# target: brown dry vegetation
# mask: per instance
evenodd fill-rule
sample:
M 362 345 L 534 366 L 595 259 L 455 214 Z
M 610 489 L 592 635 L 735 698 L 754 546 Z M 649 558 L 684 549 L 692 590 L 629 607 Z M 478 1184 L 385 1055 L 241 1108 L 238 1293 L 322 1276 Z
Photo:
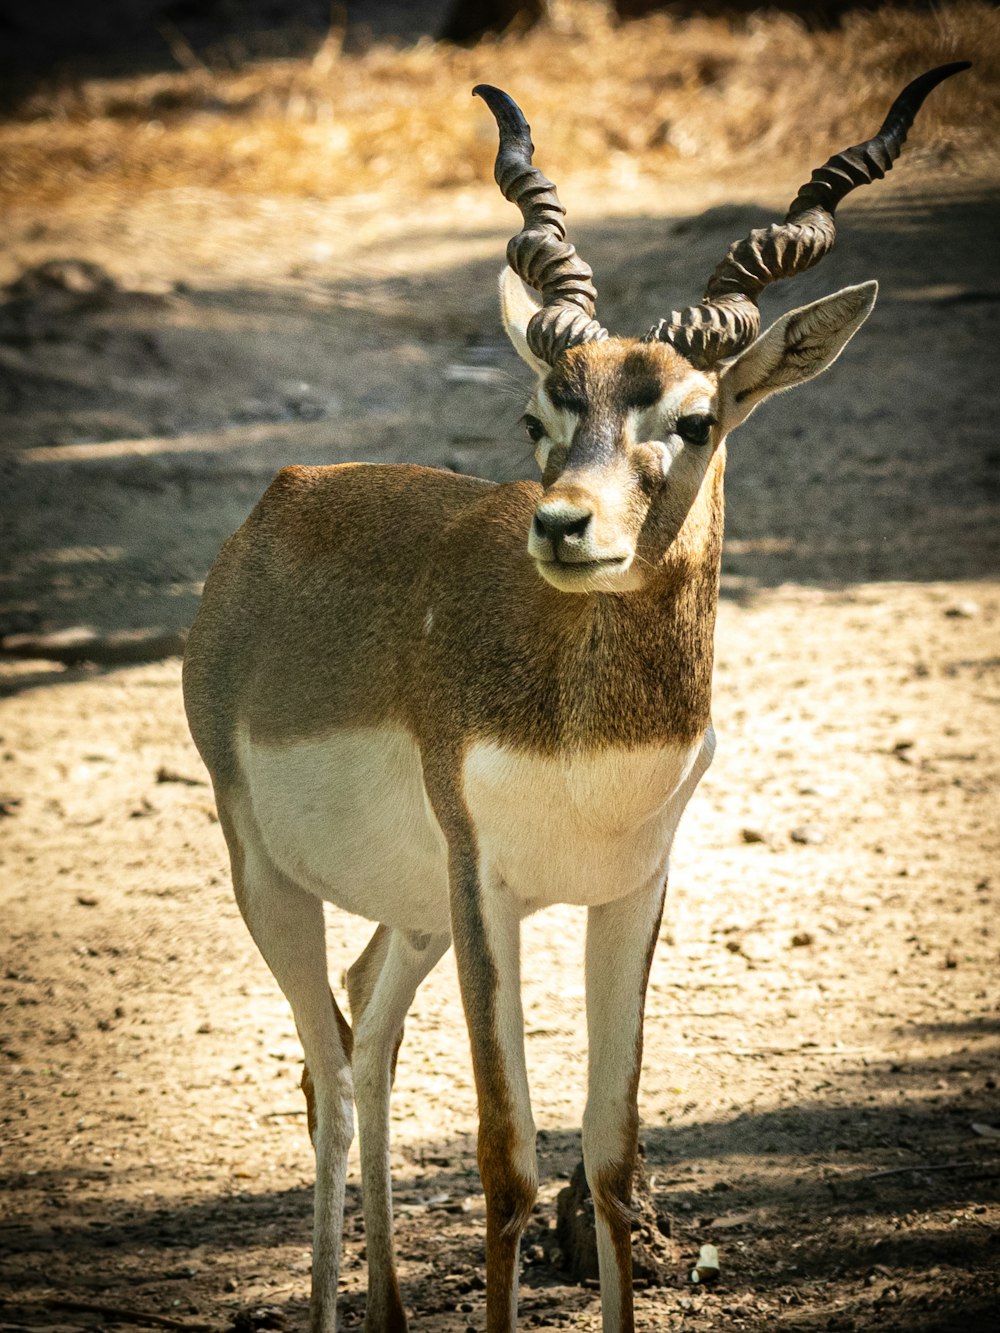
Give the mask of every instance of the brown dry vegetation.
M 261 63 L 235 72 L 194 67 L 176 73 L 57 86 L 36 92 L 0 131 L 0 198 L 11 204 L 69 203 L 188 185 L 240 193 L 333 196 L 446 189 L 484 180 L 493 166 L 494 128 L 488 115 L 469 112 L 468 91 L 479 80 L 503 84 L 530 110 L 545 160 L 559 163 L 560 180 L 621 168 L 626 178 L 683 179 L 725 171 L 736 175 L 789 150 L 797 161 L 856 139 L 858 126 L 876 127 L 891 97 L 915 72 L 958 57 L 975 61 L 973 72 L 939 90 L 920 119 L 923 150 L 941 162 L 960 160 L 967 167 L 982 151 L 993 153 L 1000 112 L 1000 22 L 994 5 L 970 0 L 927 14 L 892 8 L 847 14 L 841 29 L 816 34 L 790 15 L 760 15 L 734 26 L 721 19 L 682 21 L 662 14 L 615 27 L 602 5 L 577 0 L 556 6 L 553 26 L 464 49 L 424 41 L 405 51 L 381 45 L 360 56 L 341 56 L 339 34 L 333 31 L 311 59 Z

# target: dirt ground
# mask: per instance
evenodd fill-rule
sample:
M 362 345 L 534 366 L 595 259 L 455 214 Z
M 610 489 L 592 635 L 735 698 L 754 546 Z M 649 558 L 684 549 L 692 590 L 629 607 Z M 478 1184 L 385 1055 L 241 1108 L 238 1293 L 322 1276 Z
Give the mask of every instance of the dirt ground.
M 207 566 L 281 464 L 349 459 L 414 460 L 506 480 L 532 473 L 517 423 L 527 381 L 500 336 L 493 285 L 513 219 L 488 182 L 390 208 L 379 194 L 331 202 L 177 188 L 83 213 L 13 209 L 0 268 L 1 469 L 0 898 L 3 922 L 0 1328 L 301 1328 L 308 1290 L 312 1166 L 292 1019 L 233 905 L 213 798 L 182 718 L 179 658 L 114 667 L 114 651 L 159 657 L 191 621 Z M 987 1331 L 1000 1319 L 1000 952 L 997 796 L 1000 783 L 1000 565 L 997 558 L 997 172 L 991 164 L 922 170 L 918 146 L 912 163 L 843 208 L 837 249 L 823 265 L 766 301 L 766 316 L 873 275 L 883 284 L 874 317 L 827 376 L 766 407 L 732 440 L 716 673 L 717 759 L 681 826 L 649 998 L 640 1109 L 653 1201 L 672 1237 L 669 1284 L 638 1291 L 639 1329 Z M 451 954 L 418 993 L 401 1053 L 393 1107 L 398 1242 L 404 1295 L 415 1333 L 459 1333 L 483 1327 L 483 1202 L 475 1162 L 475 1100 Z M 598 1329 L 598 1292 L 567 1280 L 550 1249 L 557 1197 L 578 1158 L 583 1089 L 582 912 L 560 908 L 525 923 L 526 1041 L 539 1135 L 542 1193 L 523 1248 L 522 1326 Z M 597 273 L 604 321 L 636 333 L 697 290 L 730 241 L 787 204 L 785 165 L 748 189 L 715 178 L 696 189 L 573 200 L 573 237 Z M 352 1158 L 343 1278 L 345 1329 L 362 1323 L 365 1270 L 356 1163 Z M 335 914 L 328 919 L 331 976 L 339 979 L 371 928 Z M 694 1288 L 687 1275 L 702 1243 L 719 1246 L 721 1282 Z M 48 658 L 24 643 L 51 634 Z

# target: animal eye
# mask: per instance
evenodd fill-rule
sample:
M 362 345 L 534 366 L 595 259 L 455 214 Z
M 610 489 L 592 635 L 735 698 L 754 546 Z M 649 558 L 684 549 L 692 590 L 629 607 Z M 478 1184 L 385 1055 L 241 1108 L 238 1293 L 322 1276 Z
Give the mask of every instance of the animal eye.
M 685 442 L 696 445 L 702 445 L 707 444 L 712 427 L 715 423 L 714 418 L 706 414 L 694 414 L 679 418 L 675 427 L 675 431 Z
M 545 428 L 539 419 L 527 413 L 522 419 L 523 423 L 530 438 L 534 442 L 538 442 L 545 434 Z

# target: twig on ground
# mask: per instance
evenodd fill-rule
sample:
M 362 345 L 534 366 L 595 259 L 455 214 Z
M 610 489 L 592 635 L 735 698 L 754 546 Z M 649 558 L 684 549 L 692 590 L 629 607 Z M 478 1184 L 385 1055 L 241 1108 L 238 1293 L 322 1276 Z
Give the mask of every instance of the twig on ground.
M 203 779 L 189 777 L 162 765 L 157 771 L 156 780 L 158 784 L 171 783 L 195 787 L 204 787 L 209 784 Z
M 162 18 L 157 27 L 179 67 L 200 80 L 211 80 L 211 70 L 197 54 L 185 36 L 170 20 Z
M 865 1174 L 857 1179 L 862 1180 L 873 1180 L 911 1172 L 917 1172 L 921 1173 L 954 1170 L 972 1167 L 991 1166 L 995 1165 L 993 1161 L 984 1163 L 971 1160 L 936 1164 L 915 1164 L 882 1170 Z
M 130 1320 L 137 1323 L 177 1330 L 185 1330 L 189 1333 L 223 1333 L 222 1325 L 198 1321 L 181 1320 L 150 1312 L 100 1303 L 58 1298 L 54 1298 L 43 1303 L 44 1307 L 64 1309 L 73 1311 L 95 1313 L 114 1319 Z

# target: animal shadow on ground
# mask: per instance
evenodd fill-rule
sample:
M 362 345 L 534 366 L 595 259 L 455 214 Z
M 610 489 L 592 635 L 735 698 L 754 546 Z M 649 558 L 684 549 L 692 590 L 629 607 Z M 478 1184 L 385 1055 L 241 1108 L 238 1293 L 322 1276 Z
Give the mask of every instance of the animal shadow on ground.
M 948 1328 L 985 1329 L 996 1299 L 997 1236 L 985 1228 L 959 1236 L 929 1225 L 930 1214 L 981 1206 L 1000 1198 L 1000 1150 L 969 1134 L 969 1125 L 992 1114 L 999 1023 L 937 1025 L 927 1036 L 954 1041 L 954 1049 L 933 1058 L 840 1073 L 838 1094 L 711 1121 L 645 1125 L 642 1132 L 652 1193 L 658 1211 L 666 1216 L 678 1261 L 671 1284 L 683 1289 L 691 1259 L 702 1243 L 716 1243 L 724 1256 L 722 1283 L 712 1293 L 720 1307 L 746 1288 L 794 1307 L 830 1283 L 850 1288 L 920 1279 L 945 1267 L 964 1275 L 960 1283 L 909 1302 L 905 1310 L 882 1309 L 879 1327 L 922 1330 Z M 241 1292 L 247 1268 L 309 1245 L 312 1192 L 305 1188 L 234 1192 L 147 1204 L 104 1195 L 100 1203 L 64 1207 L 81 1171 L 68 1170 L 27 1177 L 8 1170 L 0 1181 L 10 1207 L 5 1225 L 2 1280 L 10 1301 L 8 1319 L 33 1328 L 61 1304 L 152 1307 L 162 1296 L 219 1318 L 249 1317 Z M 482 1294 L 483 1216 L 467 1203 L 479 1197 L 472 1141 L 444 1139 L 414 1152 L 399 1179 L 397 1228 L 405 1301 L 419 1319 L 453 1312 L 465 1300 L 471 1310 Z M 555 1306 L 566 1315 L 594 1294 L 576 1287 L 551 1261 L 555 1214 L 552 1185 L 565 1181 L 581 1150 L 577 1130 L 547 1130 L 538 1135 L 542 1193 L 523 1243 L 522 1308 L 530 1328 L 532 1313 Z M 351 1185 L 347 1201 L 345 1321 L 358 1322 L 363 1310 L 363 1242 L 359 1190 Z M 295 1326 L 303 1312 L 307 1275 L 300 1271 L 263 1303 L 275 1326 Z M 16 1200 L 22 1188 L 46 1193 L 49 1216 L 17 1216 Z M 409 1274 L 408 1239 L 412 1234 L 419 1262 Z M 957 1060 L 965 1076 L 960 1092 L 953 1087 Z M 872 1245 L 858 1244 L 859 1231 L 872 1233 Z M 436 1234 L 428 1265 L 428 1225 Z M 800 1237 L 790 1251 L 788 1231 Z M 971 1053 L 966 1038 L 980 1038 Z

